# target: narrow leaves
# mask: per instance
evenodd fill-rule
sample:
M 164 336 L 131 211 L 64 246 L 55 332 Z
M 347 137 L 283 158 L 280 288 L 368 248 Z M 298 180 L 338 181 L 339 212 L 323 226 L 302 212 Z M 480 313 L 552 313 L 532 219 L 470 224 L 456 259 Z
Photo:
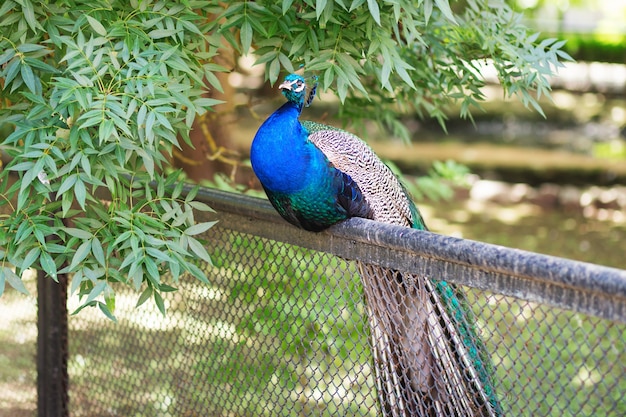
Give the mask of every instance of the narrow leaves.
M 7 133 L 0 145 L 12 160 L 0 174 L 0 184 L 12 184 L 3 189 L 0 205 L 6 204 L 0 230 L 0 294 L 7 283 L 20 291 L 27 292 L 19 277 L 26 268 L 37 268 L 56 281 L 60 273 L 72 275 L 70 290 L 80 298 L 80 309 L 97 306 L 108 318 L 115 318 L 115 286 L 128 285 L 155 302 L 162 312 L 167 304 L 160 293 L 170 291 L 182 273 L 188 273 L 207 283 L 206 275 L 194 264 L 199 259 L 210 263 L 209 253 L 197 237 L 205 233 L 213 223 L 195 223 L 195 214 L 211 208 L 185 195 L 179 173 L 166 169 L 172 151 L 180 146 L 178 137 L 187 137 L 195 118 L 221 102 L 204 96 L 206 78 L 214 89 L 222 89 L 215 74 L 226 70 L 212 61 L 213 51 L 222 46 L 218 36 L 211 36 L 211 23 L 186 4 L 170 1 L 120 4 L 114 8 L 83 8 L 72 2 L 54 5 L 54 16 L 45 5 L 26 0 L 2 3 L 3 16 L 0 43 L 0 76 L 5 104 L 0 107 L 0 122 Z M 266 34 L 266 28 L 252 20 L 239 20 L 242 42 L 250 48 L 255 34 Z M 17 177 L 8 181 L 8 174 Z

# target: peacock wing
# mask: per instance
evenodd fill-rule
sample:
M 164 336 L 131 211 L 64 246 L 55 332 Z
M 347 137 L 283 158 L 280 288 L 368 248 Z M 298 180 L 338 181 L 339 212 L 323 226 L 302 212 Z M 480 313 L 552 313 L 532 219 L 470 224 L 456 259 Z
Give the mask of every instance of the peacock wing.
M 326 155 L 328 159 L 336 168 L 350 176 L 358 185 L 372 210 L 373 220 L 399 225 L 412 227 L 418 222 L 417 228 L 425 229 L 418 212 L 401 183 L 389 167 L 382 162 L 368 145 L 357 136 L 343 130 L 313 122 L 303 121 L 302 124 L 309 133 L 309 140 Z

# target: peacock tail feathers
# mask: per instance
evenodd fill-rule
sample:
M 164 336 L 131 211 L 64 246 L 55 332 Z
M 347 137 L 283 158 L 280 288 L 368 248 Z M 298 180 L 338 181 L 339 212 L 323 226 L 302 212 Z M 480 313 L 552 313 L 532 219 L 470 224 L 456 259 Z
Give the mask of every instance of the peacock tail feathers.
M 472 320 L 473 316 L 462 305 L 459 289 L 447 283 L 387 269 L 360 262 L 358 266 L 363 285 L 370 327 L 370 340 L 374 356 L 374 367 L 378 394 L 385 417 L 433 416 L 442 417 L 499 416 L 503 415 L 493 388 L 491 360 L 483 355 L 485 349 L 477 335 Z
M 476 319 L 470 307 L 465 293 L 457 286 L 444 281 L 431 279 L 432 284 L 439 295 L 448 314 L 452 318 L 462 343 L 468 354 L 468 367 L 472 372 L 472 377 L 477 378 L 484 400 L 488 402 L 485 406 L 490 405 L 494 415 L 501 416 L 503 412 L 497 398 L 494 381 L 494 368 L 493 363 L 475 325 Z

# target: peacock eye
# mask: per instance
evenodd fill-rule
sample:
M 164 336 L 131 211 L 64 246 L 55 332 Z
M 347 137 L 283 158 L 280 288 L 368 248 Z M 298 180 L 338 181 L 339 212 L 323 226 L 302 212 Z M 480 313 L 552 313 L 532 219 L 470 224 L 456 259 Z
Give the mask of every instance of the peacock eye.
M 294 91 L 296 92 L 303 92 L 306 87 L 305 83 L 301 80 L 297 80 L 295 83 L 296 88 L 295 86 Z

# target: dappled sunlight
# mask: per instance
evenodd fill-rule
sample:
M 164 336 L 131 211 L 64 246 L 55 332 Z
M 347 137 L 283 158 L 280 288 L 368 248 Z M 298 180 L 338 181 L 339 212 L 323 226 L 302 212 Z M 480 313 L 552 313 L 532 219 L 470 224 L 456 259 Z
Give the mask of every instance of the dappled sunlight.
M 536 316 L 535 309 L 539 307 L 536 303 L 528 302 L 520 305 L 519 310 L 516 315 L 517 322 L 523 322 L 534 319 Z
M 431 212 L 436 213 L 436 217 L 426 217 L 428 223 L 433 231 L 444 234 L 456 237 L 467 237 L 464 233 L 466 226 L 470 226 L 477 221 L 498 222 L 505 225 L 511 225 L 518 224 L 521 220 L 541 215 L 542 212 L 540 208 L 534 205 L 521 203 L 516 205 L 504 205 L 488 201 L 469 200 L 465 202 L 459 202 L 449 203 L 452 207 L 448 210 L 435 210 L 435 207 L 424 206 L 429 208 Z M 439 203 L 444 206 L 447 203 Z M 428 212 L 423 209 L 422 212 Z
M 0 300 L 0 360 L 0 417 L 20 417 L 32 416 L 36 411 L 36 371 L 35 362 L 37 333 L 36 322 L 37 307 L 35 298 L 32 294 L 36 293 L 36 274 L 30 270 L 23 275 L 24 284 L 31 294 L 27 296 L 18 292 L 6 284 L 5 292 Z
M 552 95 L 555 106 L 560 109 L 569 111 L 574 109 L 580 105 L 578 97 L 568 92 L 564 91 L 554 91 Z
M 547 184 L 535 188 L 521 184 L 508 184 L 491 181 L 478 181 L 471 190 L 462 192 L 452 201 L 422 201 L 417 202 L 427 223 L 433 232 L 552 255 L 619 268 L 626 268 L 623 257 L 626 252 L 626 186 L 579 188 L 565 185 Z
M 23 416 L 32 415 L 36 412 L 36 391 L 33 381 L 22 381 L 17 382 L 13 381 L 4 382 L 0 383 L 0 391 L 2 394 L 0 397 L 0 415 L 5 416 L 2 410 L 13 410 L 14 414 L 19 408 L 24 412 Z M 16 414 L 6 415 L 8 417 L 16 417 Z
M 185 318 L 187 325 L 184 329 L 179 328 L 184 314 L 178 305 L 186 303 L 176 294 L 164 294 L 164 303 L 167 313 L 165 317 L 151 299 L 137 308 L 136 304 L 140 293 L 130 292 L 121 292 L 116 295 L 116 308 L 113 312 L 118 320 L 141 330 L 160 331 L 160 332 L 178 330 L 185 332 L 189 344 L 201 343 L 202 339 L 194 336 L 194 329 L 203 328 L 203 332 L 207 333 L 217 339 L 231 340 L 234 344 L 240 342 L 240 336 L 233 324 L 217 320 L 208 324 L 204 321 L 191 318 Z M 108 319 L 98 310 L 94 308 L 87 308 L 80 313 L 80 320 L 71 320 L 72 328 L 76 330 L 86 330 L 95 325 L 108 324 Z M 209 301 L 220 301 L 224 295 L 223 290 L 209 285 L 202 285 L 197 288 L 200 298 Z M 77 296 L 72 296 L 67 304 L 71 311 L 81 305 Z
M 520 220 L 527 217 L 537 216 L 541 214 L 541 209 L 534 205 L 522 203 L 511 206 L 505 206 L 490 202 L 483 202 L 474 200 L 470 200 L 465 205 L 467 212 L 482 216 L 484 218 L 488 218 L 497 220 L 505 224 L 514 224 L 519 223 Z
M 23 274 L 22 279 L 26 287 L 31 293 L 31 295 L 25 295 L 18 292 L 6 284 L 5 292 L 2 296 L 0 307 L 0 333 L 7 334 L 14 343 L 23 344 L 33 343 L 36 339 L 37 334 L 35 326 L 24 326 L 24 323 L 28 323 L 34 321 L 36 317 L 37 309 L 36 299 L 33 295 L 36 289 L 36 272 L 33 270 L 28 270 Z
M 572 383 L 578 386 L 592 386 L 598 383 L 602 380 L 602 375 L 598 370 L 590 368 L 586 365 L 583 365 L 572 381 Z
M 596 219 L 602 221 L 626 224 L 626 214 L 622 211 L 613 209 L 609 209 L 590 207 L 586 207 L 583 211 L 583 215 L 588 218 Z
M 23 326 L 24 323 L 35 319 L 37 310 L 36 302 L 31 298 L 20 294 L 17 301 L 6 300 L 11 297 L 4 294 L 0 306 L 0 317 L 3 317 L 0 321 L 0 331 L 9 337 L 14 342 L 20 344 L 25 344 L 32 343 L 36 340 L 37 332 L 35 326 Z

